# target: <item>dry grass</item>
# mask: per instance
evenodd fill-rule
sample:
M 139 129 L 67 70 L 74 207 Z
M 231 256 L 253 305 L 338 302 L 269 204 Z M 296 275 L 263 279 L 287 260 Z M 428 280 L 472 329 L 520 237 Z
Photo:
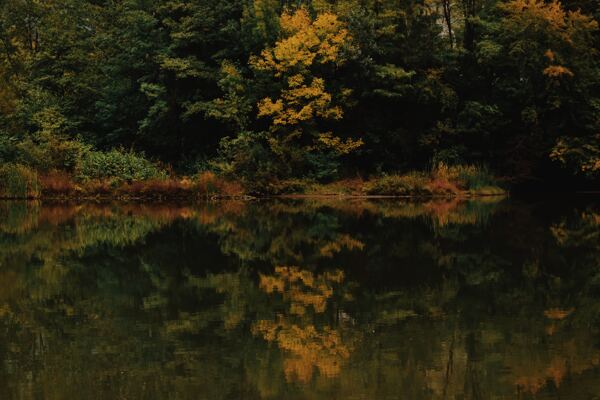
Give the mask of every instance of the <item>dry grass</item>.
M 240 183 L 227 180 L 217 176 L 211 172 L 203 172 L 196 177 L 195 181 L 196 193 L 202 196 L 217 196 L 236 197 L 243 196 L 245 192 L 243 187 Z
M 70 175 L 65 172 L 59 171 L 51 171 L 39 177 L 40 185 L 42 189 L 42 194 L 45 196 L 71 196 L 77 193 L 78 189 Z
M 158 200 L 175 199 L 187 199 L 209 197 L 243 197 L 245 193 L 241 184 L 223 179 L 209 172 L 203 173 L 192 179 L 184 177 L 180 178 L 152 179 L 126 183 L 104 179 L 90 180 L 79 184 L 67 172 L 53 171 L 43 175 L 40 179 L 43 196 L 49 198 L 110 198 L 133 199 L 154 199 Z
M 461 194 L 461 189 L 454 183 L 444 178 L 434 177 L 425 187 L 432 193 L 437 196 L 455 196 Z
M 493 184 L 492 178 L 487 171 L 470 166 L 448 167 L 441 165 L 430 173 L 413 172 L 375 177 L 365 180 L 359 177 L 345 179 L 325 184 L 317 183 L 313 181 L 297 179 L 274 181 L 270 183 L 266 194 L 273 195 L 329 197 L 338 196 L 389 196 L 412 197 L 457 197 L 501 195 L 505 192 Z M 93 180 L 78 183 L 66 172 L 52 171 L 39 178 L 43 196 L 50 198 L 99 198 L 165 200 L 172 199 L 235 198 L 244 197 L 246 192 L 242 184 L 218 176 L 211 172 L 204 172 L 190 178 L 158 178 L 132 182 L 125 182 L 107 179 Z
M 150 198 L 157 199 L 164 199 L 168 198 L 172 199 L 192 197 L 194 193 L 193 185 L 186 180 L 182 180 L 171 178 L 166 179 L 154 179 L 143 181 L 134 182 L 122 185 L 116 189 L 117 197 Z
M 428 187 L 430 179 L 426 174 L 418 172 L 411 172 L 404 175 L 390 175 L 370 180 L 365 186 L 367 194 L 372 195 L 399 196 L 428 196 L 432 194 Z

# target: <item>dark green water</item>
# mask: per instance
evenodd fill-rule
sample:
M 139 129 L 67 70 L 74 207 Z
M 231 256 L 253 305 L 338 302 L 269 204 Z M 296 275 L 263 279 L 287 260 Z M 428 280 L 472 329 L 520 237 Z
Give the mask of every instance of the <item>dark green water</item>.
M 396 201 L 295 201 L 227 202 L 198 205 L 153 205 L 0 203 L 0 399 L 535 399 L 600 399 L 600 203 L 591 196 L 563 201 L 513 201 L 403 203 Z

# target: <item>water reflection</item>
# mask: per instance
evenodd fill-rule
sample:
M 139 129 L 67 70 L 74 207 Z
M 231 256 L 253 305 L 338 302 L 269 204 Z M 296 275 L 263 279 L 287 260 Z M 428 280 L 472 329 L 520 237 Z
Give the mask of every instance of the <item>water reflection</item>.
M 267 341 L 275 343 L 283 351 L 284 362 L 283 369 L 287 381 L 297 380 L 304 383 L 310 382 L 317 370 L 320 376 L 333 377 L 339 375 L 342 363 L 349 358 L 350 350 L 348 339 L 343 338 L 340 324 L 329 321 L 321 324 L 317 323 L 319 314 L 324 314 L 334 295 L 340 296 L 345 274 L 339 269 L 318 274 L 296 267 L 286 267 L 280 266 L 275 268 L 274 275 L 260 275 L 260 289 L 267 294 L 280 294 L 287 307 L 273 319 L 262 319 L 255 322 L 252 327 L 252 332 Z
M 595 399 L 600 390 L 600 212 L 592 201 L 556 205 L 502 201 L 402 203 L 395 201 L 305 201 L 229 202 L 187 205 L 0 203 L 0 397 L 10 399 L 224 399 L 235 398 L 258 399 L 521 399 L 538 398 Z

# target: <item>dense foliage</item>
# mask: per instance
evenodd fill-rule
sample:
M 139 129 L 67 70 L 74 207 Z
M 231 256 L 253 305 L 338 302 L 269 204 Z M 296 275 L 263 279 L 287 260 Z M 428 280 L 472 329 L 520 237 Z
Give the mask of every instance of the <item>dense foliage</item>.
M 538 179 L 596 181 L 600 175 L 600 61 L 599 6 L 597 1 L 485 0 L 113 0 L 3 0 L 0 5 L 0 161 L 22 164 L 41 172 L 56 169 L 70 172 L 115 161 L 115 169 L 143 154 L 187 174 L 208 170 L 253 183 L 302 177 L 322 181 L 350 176 L 432 169 L 442 162 L 446 165 L 488 165 L 495 174 L 523 181 Z M 153 176 L 161 174 L 144 160 L 136 173 Z

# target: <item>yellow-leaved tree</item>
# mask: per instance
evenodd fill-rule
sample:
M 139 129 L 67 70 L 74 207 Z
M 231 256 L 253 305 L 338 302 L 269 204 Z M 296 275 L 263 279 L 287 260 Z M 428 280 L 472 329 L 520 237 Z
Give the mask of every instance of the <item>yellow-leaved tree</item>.
M 260 55 L 251 58 L 250 63 L 257 75 L 266 77 L 271 87 L 278 88 L 270 97 L 266 97 L 258 102 L 258 117 L 270 118 L 269 131 L 269 145 L 272 150 L 290 170 L 300 167 L 307 168 L 313 167 L 323 175 L 334 172 L 334 159 L 342 155 L 349 154 L 363 144 L 361 139 L 356 140 L 336 134 L 331 131 L 332 122 L 341 120 L 344 114 L 342 106 L 349 98 L 351 91 L 342 87 L 332 88 L 324 78 L 331 75 L 348 60 L 347 54 L 352 50 L 350 34 L 340 19 L 333 13 L 323 12 L 313 18 L 305 8 L 300 8 L 293 11 L 284 11 L 280 18 L 280 38 L 273 46 L 265 48 Z

